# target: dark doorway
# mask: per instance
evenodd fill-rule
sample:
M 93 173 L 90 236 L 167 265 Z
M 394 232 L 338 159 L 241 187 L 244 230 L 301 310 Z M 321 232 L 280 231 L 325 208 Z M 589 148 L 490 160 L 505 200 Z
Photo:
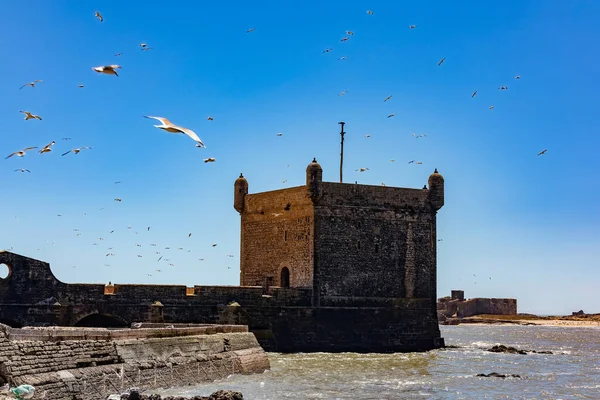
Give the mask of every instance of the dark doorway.
M 285 267 L 281 270 L 280 285 L 280 286 L 285 288 L 290 287 L 290 272 L 288 268 L 286 267 Z
M 106 328 L 123 327 L 128 327 L 129 325 L 124 321 L 119 318 L 110 315 L 96 314 L 92 314 L 83 318 L 76 323 L 75 326 L 82 327 L 102 327 Z

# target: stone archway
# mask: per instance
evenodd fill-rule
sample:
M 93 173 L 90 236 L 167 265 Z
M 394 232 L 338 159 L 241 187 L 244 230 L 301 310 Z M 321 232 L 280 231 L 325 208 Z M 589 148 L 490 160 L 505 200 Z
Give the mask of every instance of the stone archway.
M 126 321 L 119 317 L 111 315 L 95 313 L 86 316 L 77 321 L 73 326 L 84 327 L 101 327 L 106 328 L 129 327 L 129 325 Z
M 285 288 L 289 288 L 290 286 L 290 272 L 288 268 L 289 267 L 283 267 L 280 274 L 280 287 Z

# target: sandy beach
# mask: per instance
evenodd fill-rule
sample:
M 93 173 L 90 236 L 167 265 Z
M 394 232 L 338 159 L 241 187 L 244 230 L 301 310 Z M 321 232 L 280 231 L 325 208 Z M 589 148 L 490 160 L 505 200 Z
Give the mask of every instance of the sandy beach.
M 460 324 L 468 323 L 491 324 L 507 324 L 551 326 L 570 327 L 600 327 L 600 314 L 589 314 L 582 316 L 539 316 L 528 314 L 519 314 L 517 315 L 479 315 L 460 319 Z

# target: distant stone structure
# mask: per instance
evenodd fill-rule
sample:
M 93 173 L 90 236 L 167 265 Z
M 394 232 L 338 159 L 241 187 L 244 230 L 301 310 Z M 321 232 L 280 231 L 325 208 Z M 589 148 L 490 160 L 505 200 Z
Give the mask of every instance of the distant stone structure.
M 517 300 L 509 298 L 476 298 L 465 300 L 464 291 L 460 290 L 452 290 L 450 296 L 439 298 L 437 303 L 438 319 L 442 320 L 453 317 L 462 318 L 483 314 L 500 315 L 517 315 Z
M 241 215 L 240 286 L 213 286 L 65 284 L 57 280 L 46 263 L 7 252 L 0 252 L 0 262 L 9 265 L 10 275 L 0 282 L 0 321 L 12 326 L 35 325 L 121 326 L 137 321 L 239 324 L 248 325 L 265 349 L 284 352 L 337 351 L 372 352 L 420 351 L 443 347 L 436 312 L 436 213 L 444 204 L 444 178 L 436 170 L 429 176 L 428 185 L 420 189 L 324 182 L 322 167 L 314 160 L 306 168 L 306 185 L 254 194 L 248 194 L 248 182 L 241 174 L 234 184 L 234 207 Z

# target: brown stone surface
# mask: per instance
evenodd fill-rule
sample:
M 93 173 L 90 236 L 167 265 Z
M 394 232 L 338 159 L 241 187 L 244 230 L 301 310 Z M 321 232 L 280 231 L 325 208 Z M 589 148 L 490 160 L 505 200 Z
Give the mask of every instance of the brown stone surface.
M 211 333 L 202 328 L 195 330 L 194 335 L 180 335 L 182 331 L 178 329 L 160 328 L 109 331 L 105 329 L 58 328 L 16 329 L 0 324 L 0 383 L 8 382 L 13 386 L 29 384 L 36 388 L 36 396 L 56 400 L 70 399 L 103 400 L 111 393 L 121 393 L 131 387 L 154 388 L 186 385 L 223 378 L 234 373 L 260 373 L 269 368 L 268 357 L 259 345 L 254 335 L 235 326 L 220 328 L 216 325 Z M 34 332 L 29 338 L 23 331 Z

